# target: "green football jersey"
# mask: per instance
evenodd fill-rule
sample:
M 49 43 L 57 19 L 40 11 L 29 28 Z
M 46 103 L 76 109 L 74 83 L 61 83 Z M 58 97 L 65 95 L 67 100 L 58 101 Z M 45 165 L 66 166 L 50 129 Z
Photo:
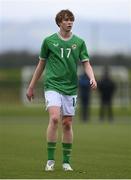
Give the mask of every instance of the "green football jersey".
M 77 68 L 79 61 L 87 61 L 90 59 L 89 58 L 86 46 L 84 41 L 75 35 L 73 35 L 68 39 L 66 40 L 61 37 L 59 33 L 56 33 L 46 38 L 45 39 L 42 44 L 41 48 L 40 57 L 41 60 L 45 60 L 46 62 L 44 77 L 44 85 L 45 91 L 48 90 L 54 90 L 63 94 L 68 95 L 76 95 L 77 93 L 78 80 L 77 77 Z

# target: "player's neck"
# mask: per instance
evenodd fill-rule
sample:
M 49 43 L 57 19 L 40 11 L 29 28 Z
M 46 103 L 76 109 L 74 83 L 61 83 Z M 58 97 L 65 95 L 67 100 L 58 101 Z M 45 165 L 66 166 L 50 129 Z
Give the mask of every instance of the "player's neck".
M 62 38 L 67 39 L 71 37 L 72 36 L 72 32 L 70 30 L 69 32 L 61 31 L 60 29 L 59 33 Z

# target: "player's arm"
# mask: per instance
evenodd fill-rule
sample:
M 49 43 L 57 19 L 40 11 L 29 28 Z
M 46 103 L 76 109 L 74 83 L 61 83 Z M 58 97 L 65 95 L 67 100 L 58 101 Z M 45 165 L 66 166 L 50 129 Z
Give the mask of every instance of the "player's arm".
M 34 98 L 34 89 L 36 84 L 39 79 L 40 78 L 45 66 L 45 60 L 40 60 L 36 68 L 32 78 L 28 87 L 26 95 L 29 101 L 31 101 L 32 98 Z
M 93 66 L 91 66 L 89 61 L 84 61 L 83 64 L 84 70 L 88 77 L 89 77 L 91 86 L 92 89 L 96 89 L 97 87 L 97 83 L 95 79 L 94 73 L 92 67 Z

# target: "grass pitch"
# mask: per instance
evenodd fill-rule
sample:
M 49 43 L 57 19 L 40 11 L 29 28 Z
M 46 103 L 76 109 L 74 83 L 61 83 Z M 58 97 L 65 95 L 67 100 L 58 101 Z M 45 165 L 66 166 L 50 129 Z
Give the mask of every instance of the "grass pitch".
M 127 120 L 122 118 L 120 122 L 118 118 L 112 125 L 106 122 L 102 124 L 98 123 L 97 120 L 87 124 L 82 124 L 77 119 L 74 123 L 74 139 L 72 156 L 71 163 L 74 170 L 73 172 L 63 172 L 61 165 L 62 159 L 62 149 L 59 136 L 59 141 L 57 145 L 56 156 L 56 167 L 54 172 L 47 172 L 43 171 L 45 164 L 46 160 L 46 140 L 45 135 L 48 122 L 48 118 L 46 115 L 42 117 L 30 116 L 25 116 L 25 114 L 21 116 L 6 116 L 0 117 L 0 179 L 7 179 L 11 178 L 20 179 L 56 179 L 64 179 L 68 178 L 75 179 L 100 179 L 104 178 L 113 179 L 127 179 L 131 178 L 131 124 L 130 119 Z M 61 132 L 59 129 L 59 135 Z

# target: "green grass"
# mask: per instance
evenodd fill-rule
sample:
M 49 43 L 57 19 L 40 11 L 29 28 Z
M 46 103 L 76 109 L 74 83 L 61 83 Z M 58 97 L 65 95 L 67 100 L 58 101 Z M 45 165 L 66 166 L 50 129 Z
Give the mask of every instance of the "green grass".
M 131 178 L 131 126 L 130 117 L 122 119 L 117 118 L 113 124 L 109 124 L 105 122 L 101 124 L 97 122 L 97 119 L 93 118 L 89 124 L 82 124 L 77 119 L 74 123 L 74 139 L 72 156 L 72 160 L 71 160 L 74 171 L 72 172 L 63 172 L 61 167 L 62 155 L 61 149 L 60 136 L 58 141 L 56 153 L 56 168 L 54 172 L 46 172 L 42 170 L 46 161 L 46 139 L 45 137 L 48 120 L 47 114 L 43 114 L 43 116 L 34 116 L 35 113 L 31 116 L 27 110 L 27 113 L 25 109 L 21 109 L 21 113 L 19 112 L 15 117 L 15 114 L 3 116 L 0 117 L 0 179 L 7 179 L 11 178 L 22 179 L 48 179 L 52 178 L 63 179 L 69 178 L 74 179 L 95 179 L 99 178 L 100 179 L 104 178 L 113 179 L 126 179 Z M 60 128 L 58 133 L 62 134 L 61 133 Z
M 46 115 L 47 117 L 47 113 L 45 111 L 45 105 L 43 104 L 41 104 L 37 106 L 34 105 L 30 106 L 24 106 L 20 103 L 12 104 L 11 100 L 9 105 L 6 101 L 5 104 L 0 104 L 0 116 L 5 117 L 11 116 L 9 117 L 19 116 L 17 117 L 22 116 L 20 117 L 26 116 L 31 117 L 29 116 L 38 117 L 42 117 Z M 115 118 L 116 117 L 124 118 L 127 117 L 131 117 L 131 105 L 127 107 L 114 107 L 113 109 Z M 91 117 L 98 117 L 99 113 L 99 108 L 93 108 L 92 106 L 91 111 Z M 79 109 L 79 108 L 78 107 L 76 112 L 78 116 L 79 112 L 80 114 Z

